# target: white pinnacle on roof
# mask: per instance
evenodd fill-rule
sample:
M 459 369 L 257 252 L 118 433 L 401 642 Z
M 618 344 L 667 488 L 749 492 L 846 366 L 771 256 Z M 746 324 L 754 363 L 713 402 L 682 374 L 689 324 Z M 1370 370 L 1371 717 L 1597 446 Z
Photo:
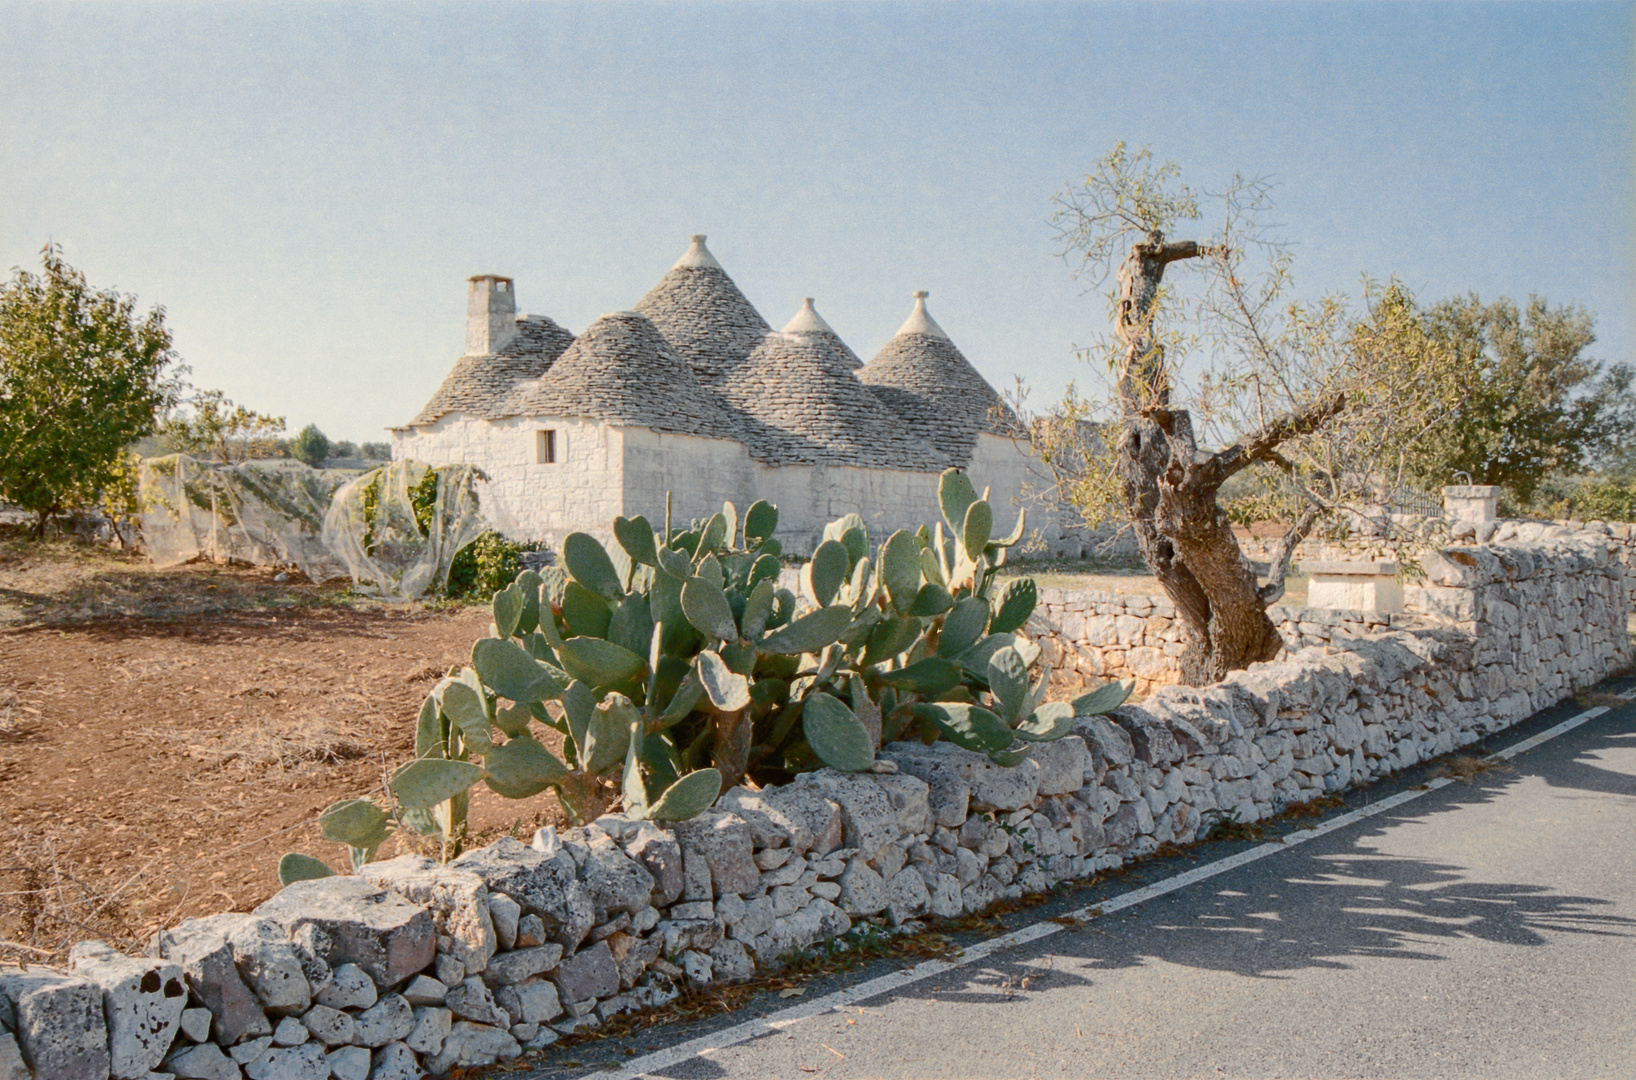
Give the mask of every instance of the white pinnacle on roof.
M 922 334 L 945 339 L 949 337 L 929 314 L 926 307 L 926 300 L 929 291 L 921 290 L 914 293 L 915 307 L 910 316 L 897 332 L 897 336 L 912 334 Z
M 833 330 L 829 325 L 815 310 L 813 297 L 804 298 L 802 309 L 798 313 L 781 331 L 786 334 L 795 334 L 808 335 L 828 333 L 833 334 Z
M 696 267 L 706 267 L 720 270 L 722 267 L 705 246 L 706 234 L 693 234 L 691 238 L 691 245 L 681 258 L 675 263 L 673 268 Z

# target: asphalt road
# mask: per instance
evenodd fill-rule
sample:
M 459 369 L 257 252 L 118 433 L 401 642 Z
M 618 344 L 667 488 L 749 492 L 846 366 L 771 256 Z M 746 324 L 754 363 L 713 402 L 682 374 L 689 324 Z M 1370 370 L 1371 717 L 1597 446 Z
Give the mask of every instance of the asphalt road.
M 807 1004 L 769 997 L 710 1025 L 647 1032 L 628 1041 L 576 1048 L 580 1068 L 549 1068 L 542 1076 L 625 1074 L 693 1080 L 724 1078 L 1003 1077 L 1636 1077 L 1636 705 L 1621 705 L 1476 777 L 1419 792 L 1430 770 L 1352 797 L 1339 815 L 1380 806 L 1395 789 L 1406 802 L 1358 821 L 1341 817 L 1295 845 L 1204 845 L 1195 858 L 1168 860 L 1065 902 L 1080 909 L 1146 884 L 1172 891 L 1067 929 L 1031 913 L 1014 922 L 1021 935 L 1050 934 L 913 981 L 884 967 L 812 987 Z M 1569 705 L 1492 744 L 1514 743 L 1580 711 Z M 1225 855 L 1245 862 L 1183 887 L 1163 884 L 1180 873 L 1211 874 Z M 869 978 L 903 984 L 870 997 Z

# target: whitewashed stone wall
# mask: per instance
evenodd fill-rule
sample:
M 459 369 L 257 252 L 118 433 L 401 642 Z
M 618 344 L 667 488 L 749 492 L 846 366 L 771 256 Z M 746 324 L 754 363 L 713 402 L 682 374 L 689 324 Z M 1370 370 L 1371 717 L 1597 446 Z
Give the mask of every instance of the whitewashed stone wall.
M 489 478 L 478 493 L 493 527 L 515 540 L 543 540 L 555 548 L 569 531 L 584 531 L 611 543 L 611 521 L 617 516 L 645 515 L 657 527 L 663 520 L 668 492 L 674 524 L 715 514 L 728 499 L 742 510 L 762 498 L 780 510 L 779 539 L 789 555 L 808 555 L 820 540 L 824 526 L 849 512 L 859 512 L 876 538 L 939 520 L 938 474 L 828 465 L 770 467 L 753 460 L 741 443 L 565 418 L 528 417 L 489 422 L 448 416 L 429 426 L 397 433 L 393 454 L 437 464 L 466 463 L 479 467 Z M 1013 441 L 980 433 L 969 476 L 977 490 L 991 486 L 996 534 L 1007 534 L 1015 524 L 1028 478 L 1027 458 Z M 556 464 L 536 463 L 536 431 L 556 430 Z M 1055 538 L 1055 514 L 1042 513 L 1037 504 L 1030 512 L 1032 526 Z
M 588 519 L 600 522 L 605 533 L 614 517 L 623 513 L 621 492 L 625 434 L 619 428 L 599 422 L 571 418 L 515 417 L 500 421 L 472 420 L 450 414 L 430 426 L 396 434 L 393 446 L 394 459 L 413 459 L 437 465 L 461 463 L 477 466 L 489 478 L 478 487 L 484 513 L 496 530 L 516 540 L 556 540 Z M 537 463 L 537 431 L 555 430 L 557 462 L 550 464 Z
M 1534 543 L 1445 549 L 1428 571 L 1430 602 L 1453 608 L 1449 624 L 1334 638 L 1202 689 L 1162 685 L 1140 704 L 1076 722 L 1074 732 L 1011 769 L 947 743 L 886 745 L 872 773 L 812 772 L 783 787 L 732 790 L 696 820 L 669 827 L 608 814 L 584 829 L 538 831 L 530 846 L 508 838 L 442 865 L 410 855 L 366 866 L 360 875 L 293 884 L 251 913 L 190 919 L 155 936 L 145 957 L 127 957 L 92 941 L 74 947 L 69 970 L 0 968 L 0 1076 L 8 1080 L 244 1080 L 404 1080 L 515 1059 L 617 1014 L 670 1001 L 683 985 L 744 978 L 872 920 L 905 930 L 1119 866 L 1169 843 L 1188 844 L 1222 821 L 1249 823 L 1467 745 L 1630 665 L 1623 584 L 1606 540 L 1581 534 Z

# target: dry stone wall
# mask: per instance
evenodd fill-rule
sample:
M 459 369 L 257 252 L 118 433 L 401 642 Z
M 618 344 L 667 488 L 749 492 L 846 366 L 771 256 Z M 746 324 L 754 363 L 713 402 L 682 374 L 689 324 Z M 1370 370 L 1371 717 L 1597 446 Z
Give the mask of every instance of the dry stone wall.
M 1429 563 L 1424 602 L 1448 611 L 1440 625 L 1321 626 L 1331 638 L 1203 689 L 1159 685 L 1142 703 L 1076 722 L 1073 733 L 1010 769 L 948 743 L 886 745 L 871 773 L 814 772 L 776 789 L 733 788 L 700 817 L 671 827 L 609 814 L 583 829 L 541 829 L 527 845 L 508 837 L 442 865 L 410 854 L 365 866 L 359 875 L 294 883 L 252 912 L 188 920 L 155 936 L 145 956 L 128 958 L 95 941 L 75 946 L 68 970 L 0 968 L 0 1080 L 403 1080 L 514 1059 L 621 1013 L 670 1001 L 686 986 L 741 978 L 847 933 L 865 919 L 912 931 L 924 917 L 954 916 L 1122 865 L 1165 844 L 1192 842 L 1221 820 L 1251 822 L 1466 745 L 1630 664 L 1625 588 L 1607 540 L 1578 534 L 1533 543 L 1445 549 Z

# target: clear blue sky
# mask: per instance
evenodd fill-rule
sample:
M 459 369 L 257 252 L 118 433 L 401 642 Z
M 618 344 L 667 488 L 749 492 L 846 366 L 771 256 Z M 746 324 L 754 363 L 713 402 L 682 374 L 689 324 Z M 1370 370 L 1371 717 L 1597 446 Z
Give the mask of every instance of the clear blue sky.
M 20 4 L 0 1 L 0 267 L 38 267 L 38 248 L 53 238 L 93 282 L 163 305 L 196 384 L 341 438 L 374 439 L 413 416 L 463 349 L 465 277 L 491 271 L 515 277 L 521 307 L 580 331 L 601 313 L 631 307 L 700 233 L 770 324 L 783 326 L 807 295 L 861 357 L 872 357 L 909 313 L 913 289 L 930 288 L 932 313 L 994 385 L 1026 375 L 1039 402 L 1082 373 L 1073 353 L 1106 323 L 1104 303 L 1068 277 L 1046 224 L 1050 197 L 1120 139 L 1178 161 L 1195 186 L 1220 185 L 1234 170 L 1272 175 L 1302 291 L 1355 290 L 1360 274 L 1400 275 L 1424 301 L 1466 291 L 1580 303 L 1597 313 L 1598 358 L 1631 360 L 1636 286 L 1633 4 L 745 4 Z

